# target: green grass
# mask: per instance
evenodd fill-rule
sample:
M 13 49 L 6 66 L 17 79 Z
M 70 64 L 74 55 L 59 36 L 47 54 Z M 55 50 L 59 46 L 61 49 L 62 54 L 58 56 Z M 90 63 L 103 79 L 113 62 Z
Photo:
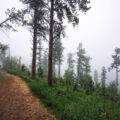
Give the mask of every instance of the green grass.
M 87 95 L 83 92 L 73 92 L 73 91 L 69 89 L 69 90 L 64 86 L 56 86 L 56 85 L 52 88 L 48 87 L 47 83 L 48 82 L 44 79 L 37 78 L 33 80 L 29 77 L 27 77 L 24 75 L 16 74 L 26 81 L 30 89 L 34 94 L 36 96 L 44 103 L 46 107 L 47 107 L 57 116 L 59 120 L 120 120 L 120 103 L 115 103 L 108 99 L 104 99 L 103 97 L 94 95 Z

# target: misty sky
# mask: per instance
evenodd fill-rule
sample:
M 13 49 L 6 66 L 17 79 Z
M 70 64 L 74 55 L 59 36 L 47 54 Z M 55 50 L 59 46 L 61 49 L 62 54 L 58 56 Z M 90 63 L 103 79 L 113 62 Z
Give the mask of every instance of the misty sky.
M 92 67 L 93 72 L 95 68 L 96 69 L 100 72 L 99 73 L 101 72 L 101 67 L 104 66 L 107 68 L 109 67 L 112 61 L 111 55 L 115 53 L 114 52 L 115 47 L 120 47 L 120 13 L 119 15 L 120 7 L 120 0 L 91 0 L 91 5 L 90 3 L 91 8 L 86 14 L 80 13 L 80 24 L 75 28 L 74 28 L 70 25 L 67 24 L 67 27 L 66 32 L 67 36 L 66 38 L 62 40 L 63 46 L 65 47 L 64 54 L 64 59 L 65 61 L 62 66 L 62 71 L 67 68 L 66 61 L 68 52 L 71 52 L 75 54 L 79 43 L 82 42 L 83 46 L 86 50 L 87 54 L 88 55 L 93 58 L 92 59 L 91 63 Z M 31 62 L 31 43 L 32 37 L 28 31 L 24 28 L 18 27 L 19 31 L 14 33 L 12 32 L 6 33 L 0 32 L 0 42 L 9 44 L 11 49 L 11 55 L 14 56 L 22 56 L 22 62 L 26 63 L 28 66 Z M 18 0 L 1 0 L 0 3 L 0 23 L 5 17 L 5 13 L 4 13 L 7 8 L 17 7 L 17 8 L 21 7 L 21 5 Z M 111 73 L 108 73 L 108 76 L 109 80 L 115 80 L 115 76 L 112 71 Z

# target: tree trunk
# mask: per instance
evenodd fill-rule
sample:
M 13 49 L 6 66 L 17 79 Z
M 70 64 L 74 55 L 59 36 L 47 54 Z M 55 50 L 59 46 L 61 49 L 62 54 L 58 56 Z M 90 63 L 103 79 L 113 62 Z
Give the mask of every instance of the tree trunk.
M 34 28 L 33 37 L 33 52 L 32 65 L 32 77 L 35 78 L 36 74 L 36 56 L 37 42 L 37 7 L 35 7 L 34 12 L 34 26 L 33 30 Z
M 53 53 L 52 55 L 53 49 L 53 29 L 54 21 L 53 20 L 54 16 L 53 18 L 54 14 L 54 0 L 51 0 L 51 4 L 50 17 L 50 27 L 49 40 L 49 62 L 48 60 L 49 65 L 47 66 L 49 66 L 48 75 L 48 84 L 51 88 L 52 86 L 52 57 Z

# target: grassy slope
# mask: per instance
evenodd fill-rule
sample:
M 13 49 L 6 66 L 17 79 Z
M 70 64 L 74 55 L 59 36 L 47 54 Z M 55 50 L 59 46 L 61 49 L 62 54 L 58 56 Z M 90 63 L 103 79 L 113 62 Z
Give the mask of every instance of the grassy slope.
M 49 88 L 45 79 L 36 79 L 31 81 L 29 77 L 27 77 L 19 75 L 20 77 L 26 81 L 28 85 L 31 90 L 45 105 L 47 107 L 61 120 L 120 120 L 120 104 L 114 102 L 114 103 L 110 100 L 104 100 L 103 97 L 92 95 L 87 95 L 83 92 L 74 92 L 71 90 L 67 90 L 67 88 L 66 87 L 58 86 L 54 86 L 53 88 Z

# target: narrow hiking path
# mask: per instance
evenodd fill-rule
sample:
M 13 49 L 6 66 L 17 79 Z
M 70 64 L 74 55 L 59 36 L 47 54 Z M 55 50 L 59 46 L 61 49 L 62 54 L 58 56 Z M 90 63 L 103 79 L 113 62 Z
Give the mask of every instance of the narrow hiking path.
M 40 103 L 38 99 L 32 95 L 32 94 L 24 81 L 23 81 L 18 77 L 8 74 L 4 73 L 2 76 L 2 80 L 0 80 L 0 120 L 56 120 L 55 116 L 51 115 L 45 107 L 41 104 Z

